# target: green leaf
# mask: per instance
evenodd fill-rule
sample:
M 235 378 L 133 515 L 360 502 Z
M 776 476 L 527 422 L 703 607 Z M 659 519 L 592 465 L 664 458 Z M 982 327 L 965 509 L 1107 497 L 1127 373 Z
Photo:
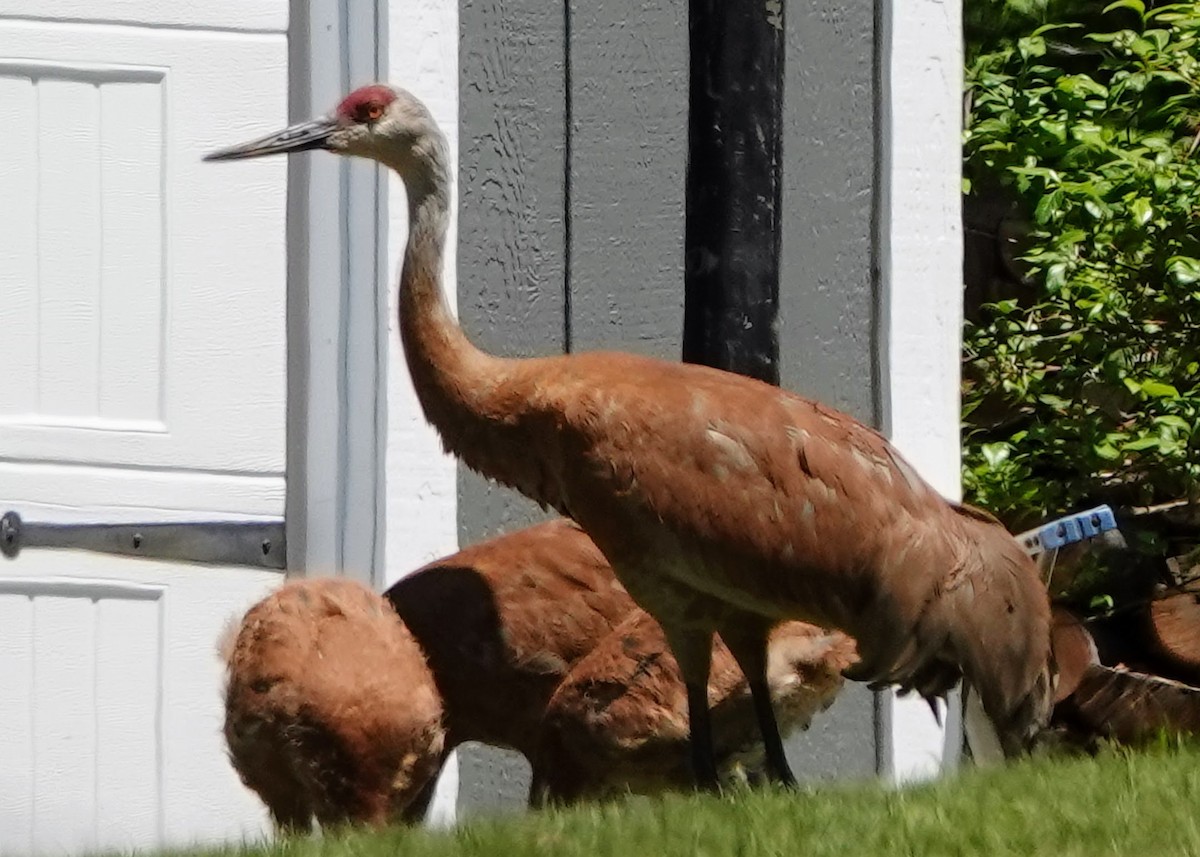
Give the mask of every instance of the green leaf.
M 1186 256 L 1172 256 L 1167 261 L 1167 272 L 1176 282 L 1182 285 L 1190 285 L 1200 280 L 1200 261 L 1195 258 Z
M 1068 23 L 1053 23 L 1045 24 L 1036 28 L 1031 35 L 1042 35 L 1046 33 L 1063 29 L 1079 29 L 1085 26 L 1077 22 L 1070 22 Z
M 1040 225 L 1044 225 L 1054 219 L 1059 212 L 1059 208 L 1063 198 L 1063 193 L 1061 189 L 1057 189 L 1042 196 L 1038 203 L 1034 213 L 1034 220 Z
M 994 469 L 1009 458 L 1010 450 L 1010 446 L 1006 443 L 992 443 L 982 445 L 980 451 L 988 465 Z
M 1044 38 L 1040 36 L 1028 36 L 1019 39 L 1017 44 L 1018 50 L 1023 58 L 1027 60 L 1034 57 L 1044 56 L 1046 52 L 1046 46 Z
M 1147 29 L 1142 32 L 1143 37 L 1151 41 L 1159 52 L 1165 51 L 1171 37 L 1167 30 L 1157 29 Z M 1155 74 L 1161 74 L 1156 71 Z
M 1116 0 L 1102 10 L 1104 14 L 1119 8 L 1125 8 L 1135 11 L 1140 17 L 1144 17 L 1145 13 L 1145 5 L 1143 0 Z
M 1160 439 L 1157 437 L 1143 437 L 1136 440 L 1123 444 L 1121 448 L 1125 451 L 1141 451 L 1147 449 L 1159 447 Z
M 1186 431 L 1191 428 L 1190 424 L 1182 418 L 1175 415 L 1164 415 L 1155 418 L 1154 422 L 1159 425 L 1170 428 Z
M 1047 269 L 1045 281 L 1047 290 L 1053 292 L 1060 291 L 1066 284 L 1067 265 L 1064 261 L 1052 265 Z
M 1137 197 L 1130 206 L 1130 210 L 1135 222 L 1138 226 L 1143 226 L 1148 223 L 1153 215 L 1153 208 L 1149 200 L 1144 197 Z
M 1038 401 L 1049 406 L 1060 410 L 1064 410 L 1070 406 L 1070 402 L 1068 400 L 1056 395 L 1050 394 L 1043 394 L 1038 396 Z
M 1175 387 L 1169 384 L 1157 381 L 1149 380 L 1141 383 L 1141 392 L 1149 396 L 1156 398 L 1179 398 L 1179 392 Z

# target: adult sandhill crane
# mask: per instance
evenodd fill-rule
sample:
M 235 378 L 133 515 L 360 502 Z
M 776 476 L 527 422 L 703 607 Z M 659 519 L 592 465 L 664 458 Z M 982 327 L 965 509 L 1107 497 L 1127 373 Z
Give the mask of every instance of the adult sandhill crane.
M 403 89 L 375 83 L 352 92 L 330 114 L 207 156 L 213 161 L 319 149 L 375 160 L 397 171 L 408 190 L 409 228 L 399 288 L 400 331 L 408 366 L 422 409 L 448 449 L 471 468 L 577 520 L 598 545 L 633 598 L 661 623 L 688 687 L 692 765 L 698 782 L 711 788 L 717 781 L 706 695 L 713 632 L 718 630 L 748 678 L 772 775 L 792 782 L 771 707 L 766 677 L 766 632 L 779 620 L 793 618 L 846 632 L 857 640 L 861 660 L 852 677 L 937 698 L 963 676 L 974 686 L 1007 754 L 1023 751 L 1048 718 L 1053 684 L 1048 599 L 1029 558 L 997 521 L 984 513 L 945 500 L 876 432 L 836 410 L 752 379 L 713 369 L 607 351 L 515 360 L 489 355 L 470 343 L 447 307 L 440 280 L 451 197 L 450 163 L 444 136 L 421 101 Z
M 634 793 L 649 794 L 686 786 L 690 778 L 684 750 L 688 734 L 687 701 L 677 662 L 670 656 L 661 627 L 644 611 L 636 610 L 576 665 L 558 687 L 546 707 L 533 764 L 532 800 L 537 803 L 562 803 Z M 790 621 L 778 625 L 770 635 L 767 675 L 775 711 L 784 733 L 808 727 L 814 715 L 830 706 L 843 685 L 842 671 L 857 661 L 854 641 L 842 633 L 825 631 L 805 623 Z M 708 691 L 716 757 L 722 779 L 752 775 L 762 768 L 762 752 L 746 681 L 730 653 L 717 636 Z
M 307 832 L 315 816 L 324 828 L 353 822 L 379 826 L 399 817 L 421 794 L 440 767 L 444 737 L 441 701 L 419 646 L 384 600 L 361 584 L 337 578 L 291 581 L 252 607 L 221 646 L 227 669 L 224 731 L 232 764 L 246 786 L 261 796 L 278 828 L 291 832 Z

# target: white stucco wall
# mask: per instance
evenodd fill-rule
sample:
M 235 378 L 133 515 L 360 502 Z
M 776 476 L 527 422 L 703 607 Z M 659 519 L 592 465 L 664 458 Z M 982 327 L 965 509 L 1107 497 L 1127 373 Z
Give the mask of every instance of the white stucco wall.
M 389 307 L 389 418 L 387 460 L 387 583 L 427 561 L 457 548 L 456 495 L 456 465 L 454 459 L 443 452 L 435 432 L 422 415 L 408 375 L 398 335 L 396 307 L 399 261 L 407 235 L 407 211 L 403 184 L 389 172 L 389 215 L 388 252 L 392 287 Z M 458 5 L 437 0 L 412 0 L 392 6 L 389 24 L 389 81 L 410 90 L 424 101 L 447 136 L 456 169 L 458 138 Z M 453 306 L 456 294 L 457 210 L 451 219 L 444 273 L 445 287 Z
M 880 256 L 887 315 L 888 412 L 891 439 L 924 478 L 948 498 L 960 499 L 960 367 L 962 312 L 961 165 L 962 45 L 961 5 L 957 0 L 890 0 L 884 15 L 883 99 L 882 222 Z M 892 776 L 899 782 L 936 775 L 942 762 L 946 737 L 923 699 L 915 696 L 891 699 Z
M 386 586 L 427 561 L 458 549 L 456 461 L 442 451 L 437 435 L 422 415 L 407 370 L 398 336 L 396 306 L 399 260 L 407 235 L 407 211 L 403 185 L 395 175 L 389 174 L 389 213 L 388 252 L 392 287 L 389 304 L 388 423 L 386 479 L 387 537 L 385 582 Z M 458 3 L 435 0 L 408 0 L 392 5 L 389 15 L 389 82 L 409 89 L 426 103 L 448 138 L 452 154 L 458 152 Z M 452 757 L 442 774 L 431 810 L 431 821 L 444 822 L 452 819 L 457 793 L 457 763 Z M 456 294 L 456 249 L 457 211 L 451 218 L 444 278 L 452 305 Z

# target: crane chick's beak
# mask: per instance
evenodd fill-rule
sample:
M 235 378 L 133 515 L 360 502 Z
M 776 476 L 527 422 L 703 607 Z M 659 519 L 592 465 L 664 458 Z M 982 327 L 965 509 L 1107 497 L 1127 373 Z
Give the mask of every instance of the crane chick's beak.
M 327 148 L 329 138 L 339 127 L 335 119 L 328 116 L 295 124 L 283 130 L 253 141 L 229 147 L 207 154 L 202 160 L 211 161 L 238 160 L 265 156 Z

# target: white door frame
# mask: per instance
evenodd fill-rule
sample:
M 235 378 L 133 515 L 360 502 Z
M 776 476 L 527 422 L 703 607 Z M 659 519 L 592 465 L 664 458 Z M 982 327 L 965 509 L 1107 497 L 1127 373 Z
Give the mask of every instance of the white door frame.
M 384 474 L 387 408 L 387 324 L 388 291 L 386 262 L 387 196 L 381 170 L 372 163 L 350 162 L 320 152 L 290 157 L 288 185 L 288 288 L 287 321 L 288 364 L 286 537 L 288 575 L 342 574 L 375 586 L 384 580 L 385 494 Z M 289 34 L 290 120 L 297 121 L 328 112 L 349 89 L 385 77 L 387 50 L 387 0 L 291 0 Z

